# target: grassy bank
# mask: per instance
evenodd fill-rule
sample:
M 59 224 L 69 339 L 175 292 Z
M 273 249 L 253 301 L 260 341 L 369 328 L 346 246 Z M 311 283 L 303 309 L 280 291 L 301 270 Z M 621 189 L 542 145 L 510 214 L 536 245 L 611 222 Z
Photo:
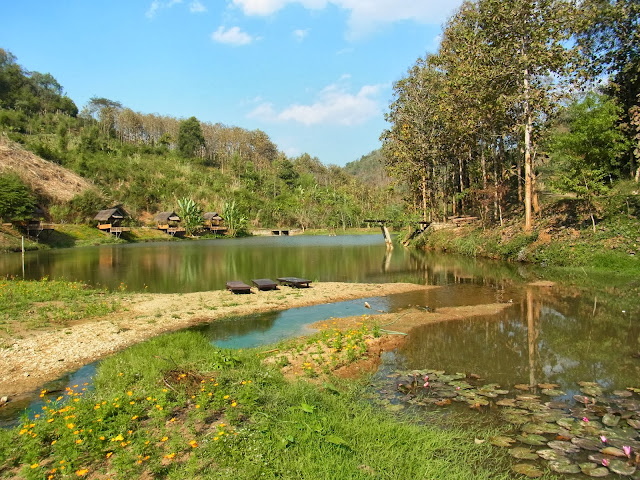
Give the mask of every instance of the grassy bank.
M 487 444 L 475 444 L 472 438 L 483 433 L 425 427 L 402 421 L 374 408 L 364 400 L 364 383 L 335 381 L 322 387 L 304 380 L 286 381 L 277 365 L 264 363 L 259 350 L 225 351 L 212 347 L 200 334 L 184 332 L 163 336 L 132 348 L 103 362 L 99 368 L 95 391 L 89 392 L 81 385 L 53 396 L 36 419 L 26 420 L 19 428 L 0 432 L 0 478 L 75 478 L 85 476 L 92 478 L 299 478 L 318 479 L 349 478 L 392 478 L 487 479 L 510 478 L 506 468 L 496 458 L 499 453 Z

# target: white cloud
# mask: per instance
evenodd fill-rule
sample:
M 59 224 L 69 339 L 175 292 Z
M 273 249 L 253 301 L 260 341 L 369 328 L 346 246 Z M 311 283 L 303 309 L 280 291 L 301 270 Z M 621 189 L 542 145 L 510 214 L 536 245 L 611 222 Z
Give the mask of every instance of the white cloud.
M 207 8 L 198 0 L 194 0 L 189 4 L 189 9 L 191 13 L 202 13 L 207 11 Z
M 237 26 L 227 29 L 222 26 L 220 26 L 216 31 L 211 34 L 211 37 L 215 42 L 236 46 L 246 45 L 252 43 L 253 39 L 250 35 L 244 32 Z
M 292 32 L 292 33 L 295 39 L 300 42 L 304 40 L 307 37 L 309 30 L 297 29 Z
M 365 85 L 355 94 L 349 92 L 344 83 L 339 82 L 325 87 L 317 96 L 314 102 L 309 104 L 292 104 L 278 113 L 275 109 L 273 103 L 264 102 L 248 114 L 248 117 L 270 122 L 285 121 L 291 121 L 308 126 L 315 125 L 333 125 L 352 126 L 362 124 L 382 113 L 378 98 L 382 85 Z M 344 80 L 349 76 L 343 76 Z
M 461 0 L 321 0 L 231 0 L 232 4 L 242 9 L 245 15 L 252 15 L 265 16 L 273 14 L 290 4 L 299 4 L 308 9 L 322 9 L 330 4 L 349 12 L 348 24 L 350 36 L 356 36 L 368 33 L 378 26 L 405 20 L 438 25 L 444 22 L 449 14 L 463 2 Z

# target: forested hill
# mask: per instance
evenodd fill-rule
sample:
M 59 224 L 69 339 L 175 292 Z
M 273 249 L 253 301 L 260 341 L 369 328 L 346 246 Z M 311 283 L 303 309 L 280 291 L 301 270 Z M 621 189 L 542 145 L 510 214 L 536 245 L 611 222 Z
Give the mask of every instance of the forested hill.
M 0 168 L 0 194 L 22 182 L 31 190 L 30 202 L 39 204 L 53 222 L 87 222 L 98 210 L 121 203 L 138 224 L 149 223 L 156 211 L 178 210 L 178 200 L 193 200 L 202 211 L 216 211 L 235 219 L 240 230 L 253 227 L 347 228 L 361 226 L 364 218 L 383 215 L 392 204 L 379 160 L 374 169 L 357 165 L 369 162 L 371 155 L 353 163 L 347 168 L 326 165 L 307 154 L 291 158 L 282 153 L 265 132 L 217 123 L 201 122 L 194 117 L 184 119 L 136 112 L 113 100 L 94 96 L 80 111 L 51 75 L 28 71 L 19 65 L 11 53 L 0 49 L 0 134 L 5 135 L 5 160 Z M 46 193 L 46 186 L 34 184 L 23 169 L 14 167 L 21 162 L 8 162 L 23 155 L 22 147 L 51 163 L 50 176 L 55 176 L 54 167 L 67 169 L 94 185 L 63 201 Z M 0 216 L 5 222 L 21 216 L 7 210 L 0 201 Z

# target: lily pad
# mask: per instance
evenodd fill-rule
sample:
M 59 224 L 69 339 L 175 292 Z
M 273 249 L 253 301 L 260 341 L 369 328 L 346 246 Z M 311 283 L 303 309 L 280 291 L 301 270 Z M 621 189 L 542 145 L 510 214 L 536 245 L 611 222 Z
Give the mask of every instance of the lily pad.
M 507 399 L 509 398 L 505 399 L 497 400 L 496 405 L 504 407 L 515 407 L 516 405 L 516 400 L 514 399 Z
M 559 387 L 559 385 L 554 383 L 539 383 L 538 386 L 538 388 L 543 389 L 554 389 L 558 387 Z
M 553 461 L 549 462 L 549 468 L 554 471 L 558 473 L 569 474 L 574 474 L 582 472 L 578 465 L 574 464 L 567 460 L 568 461 Z
M 575 437 L 570 440 L 576 446 L 585 450 L 594 451 L 600 451 L 603 445 L 601 441 L 588 438 L 579 437 Z
M 536 452 L 537 455 L 545 460 L 552 461 L 557 461 L 563 458 L 565 458 L 564 453 L 557 450 L 551 449 L 541 449 Z
M 547 443 L 550 448 L 561 451 L 565 453 L 577 453 L 580 451 L 580 447 L 577 446 L 570 442 L 566 441 L 561 441 L 555 440 Z
M 627 462 L 615 459 L 611 461 L 609 465 L 609 468 L 611 471 L 620 475 L 624 475 L 629 476 L 634 474 L 636 470 L 636 467 L 632 465 L 628 465 Z
M 555 434 L 559 430 L 558 426 L 554 424 L 541 422 L 543 423 L 529 423 L 524 425 L 521 429 L 521 431 L 526 433 L 533 434 L 546 434 L 544 433 Z
M 516 441 L 512 438 L 504 436 L 494 436 L 489 439 L 490 443 L 495 446 L 502 447 L 511 447 L 512 444 Z
M 539 400 L 540 397 L 538 395 L 528 394 L 524 394 L 520 395 L 517 395 L 515 399 L 526 402 L 535 401 Z
M 618 457 L 626 457 L 625 453 L 621 449 L 614 447 L 609 446 L 602 449 L 599 451 L 604 455 L 608 455 Z
M 586 462 L 588 463 L 581 463 L 579 466 L 583 474 L 592 477 L 604 477 L 609 475 L 609 470 L 606 468 L 594 463 Z
M 640 420 L 632 419 L 627 419 L 627 424 L 633 428 L 637 430 L 640 430 Z
M 555 389 L 543 389 L 542 392 L 545 395 L 554 397 L 566 395 L 567 394 L 563 391 Z
M 547 440 L 544 436 L 533 434 L 524 434 L 522 435 L 516 436 L 516 439 L 522 443 L 529 445 L 536 446 L 541 446 L 546 444 Z
M 522 447 L 517 447 L 509 450 L 510 455 L 517 459 L 526 460 L 535 460 L 539 457 L 535 452 L 528 448 Z
M 602 423 L 608 426 L 613 427 L 617 426 L 620 420 L 620 416 L 608 413 L 604 415 L 602 419 Z
M 517 464 L 512 467 L 513 472 L 524 475 L 530 478 L 535 478 L 542 477 L 543 473 L 537 466 L 530 464 Z
M 580 391 L 586 395 L 592 396 L 593 397 L 602 396 L 603 392 L 601 387 L 597 386 L 586 386 L 588 387 L 584 387 L 580 388 Z
M 523 391 L 530 391 L 531 388 L 530 385 L 526 384 L 517 384 L 513 386 L 515 389 Z
M 612 392 L 613 394 L 619 397 L 630 397 L 633 395 L 631 391 L 625 390 L 616 390 Z

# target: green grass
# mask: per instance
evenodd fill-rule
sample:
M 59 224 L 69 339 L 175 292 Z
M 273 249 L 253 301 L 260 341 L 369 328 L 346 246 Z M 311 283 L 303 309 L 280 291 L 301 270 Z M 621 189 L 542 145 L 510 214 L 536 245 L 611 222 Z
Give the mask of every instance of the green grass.
M 335 388 L 326 389 L 303 380 L 292 383 L 285 380 L 276 366 L 263 365 L 256 350 L 233 352 L 216 349 L 196 332 L 183 332 L 163 336 L 132 348 L 100 363 L 95 392 L 85 392 L 80 385 L 60 395 L 60 399 L 48 404 L 35 421 L 25 420 L 19 428 L 0 431 L 0 478 L 77 478 L 82 475 L 98 478 L 225 478 L 244 479 L 267 478 L 333 479 L 338 478 L 365 479 L 505 479 L 512 478 L 502 452 L 486 443 L 476 444 L 473 438 L 486 435 L 482 431 L 465 429 L 443 429 L 396 417 L 371 405 L 366 399 L 366 383 L 334 380 Z
M 70 321 L 105 315 L 118 309 L 120 299 L 124 293 L 110 293 L 105 290 L 96 290 L 78 282 L 44 279 L 39 281 L 11 280 L 0 280 L 0 323 L 5 331 L 11 331 L 15 329 L 32 329 L 51 326 L 66 326 Z

